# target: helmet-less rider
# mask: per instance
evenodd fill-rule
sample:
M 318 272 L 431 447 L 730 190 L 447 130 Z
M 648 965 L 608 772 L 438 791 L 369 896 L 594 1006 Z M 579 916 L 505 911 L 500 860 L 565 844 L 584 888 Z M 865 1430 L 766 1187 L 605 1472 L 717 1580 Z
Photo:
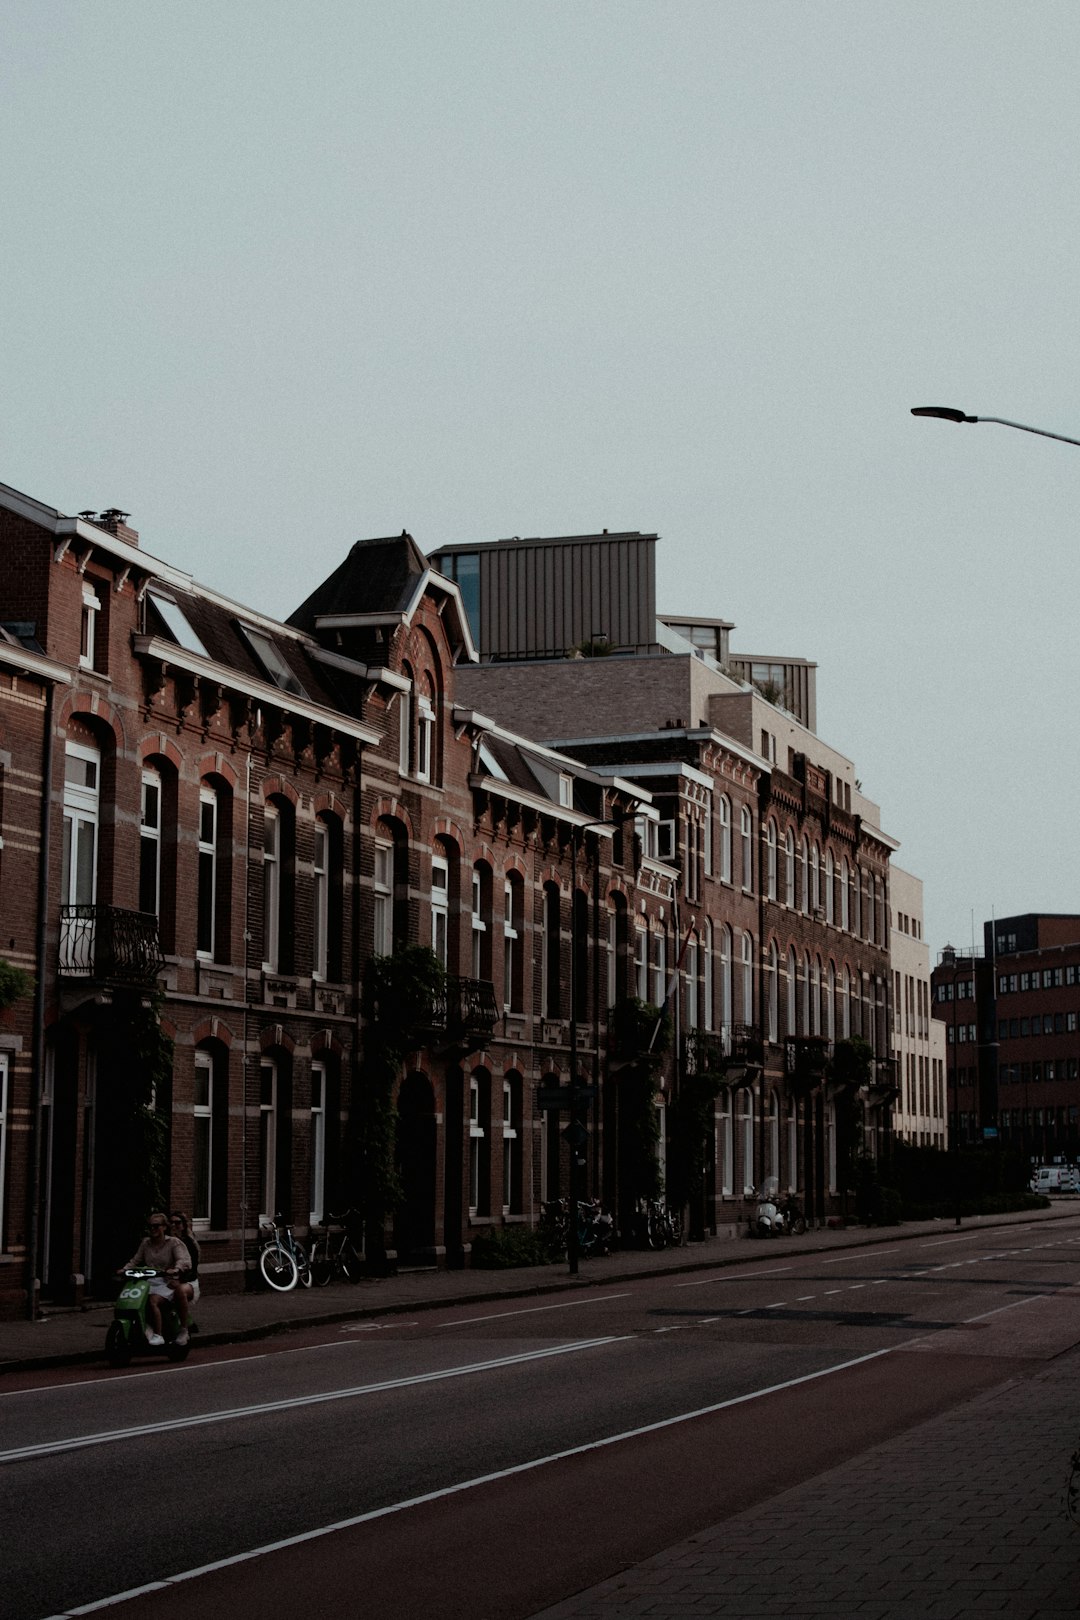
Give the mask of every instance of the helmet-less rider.
M 162 1212 L 155 1211 L 149 1217 L 149 1235 L 143 1239 L 132 1258 L 118 1269 L 123 1270 L 140 1267 L 152 1267 L 161 1274 L 151 1280 L 147 1302 L 148 1326 L 146 1331 L 147 1341 L 152 1346 L 163 1345 L 160 1299 L 174 1302 L 180 1321 L 180 1331 L 175 1339 L 178 1345 L 188 1344 L 188 1299 L 185 1289 L 176 1285 L 181 1274 L 191 1269 L 191 1260 L 187 1248 L 180 1238 L 169 1233 L 167 1216 Z

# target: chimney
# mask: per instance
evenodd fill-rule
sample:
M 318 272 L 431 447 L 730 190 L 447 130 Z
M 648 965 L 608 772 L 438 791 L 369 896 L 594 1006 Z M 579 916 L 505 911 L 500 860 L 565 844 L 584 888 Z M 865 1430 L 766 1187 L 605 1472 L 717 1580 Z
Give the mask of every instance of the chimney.
M 129 544 L 137 546 L 139 542 L 139 533 L 127 524 L 126 520 L 130 514 L 114 507 L 101 512 L 95 521 L 98 526 L 107 530 L 118 538 Z

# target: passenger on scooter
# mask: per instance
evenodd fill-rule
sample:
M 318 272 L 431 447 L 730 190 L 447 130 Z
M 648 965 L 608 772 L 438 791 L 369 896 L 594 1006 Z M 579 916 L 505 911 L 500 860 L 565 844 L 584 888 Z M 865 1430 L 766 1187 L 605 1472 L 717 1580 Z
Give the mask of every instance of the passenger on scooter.
M 120 1271 L 140 1267 L 152 1267 L 161 1274 L 151 1280 L 147 1302 L 147 1313 L 150 1319 L 146 1337 L 151 1346 L 163 1345 L 160 1299 L 174 1300 L 181 1325 L 175 1343 L 182 1345 L 188 1344 L 188 1299 L 183 1287 L 175 1286 L 180 1272 L 190 1270 L 191 1260 L 185 1244 L 178 1238 L 169 1234 L 166 1216 L 161 1212 L 153 1212 L 149 1219 L 149 1236 L 144 1238 L 134 1256 L 120 1267 Z
M 180 1288 L 186 1295 L 189 1305 L 198 1301 L 200 1294 L 200 1287 L 198 1278 L 199 1256 L 199 1248 L 189 1228 L 188 1219 L 182 1211 L 174 1211 L 169 1218 L 173 1236 L 179 1239 L 188 1250 L 191 1262 L 190 1269 L 180 1275 Z

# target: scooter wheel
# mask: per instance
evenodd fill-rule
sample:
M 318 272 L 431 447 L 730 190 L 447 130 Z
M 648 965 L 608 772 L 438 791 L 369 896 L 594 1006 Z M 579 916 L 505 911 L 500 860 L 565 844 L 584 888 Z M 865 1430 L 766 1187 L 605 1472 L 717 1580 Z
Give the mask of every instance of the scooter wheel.
M 181 1345 L 173 1341 L 166 1345 L 166 1354 L 168 1359 L 173 1362 L 183 1362 L 187 1358 L 190 1348 L 189 1344 Z
M 105 1355 L 110 1365 L 115 1368 L 124 1368 L 130 1364 L 132 1357 L 132 1347 L 127 1334 L 120 1322 L 113 1322 L 107 1332 L 105 1344 Z

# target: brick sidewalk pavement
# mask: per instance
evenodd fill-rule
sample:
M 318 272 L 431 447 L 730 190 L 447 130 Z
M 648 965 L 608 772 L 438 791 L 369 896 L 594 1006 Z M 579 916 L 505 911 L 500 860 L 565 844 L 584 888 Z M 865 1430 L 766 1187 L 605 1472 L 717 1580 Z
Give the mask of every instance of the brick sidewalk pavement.
M 699 1620 L 707 1615 L 742 1620 L 781 1616 L 874 1620 L 1075 1620 L 1080 1606 L 1080 1530 L 1065 1514 L 1065 1490 L 1080 1425 L 1080 1348 L 1063 1354 L 1029 1378 L 1014 1379 L 864 1454 L 537 1615 L 531 1620 Z

